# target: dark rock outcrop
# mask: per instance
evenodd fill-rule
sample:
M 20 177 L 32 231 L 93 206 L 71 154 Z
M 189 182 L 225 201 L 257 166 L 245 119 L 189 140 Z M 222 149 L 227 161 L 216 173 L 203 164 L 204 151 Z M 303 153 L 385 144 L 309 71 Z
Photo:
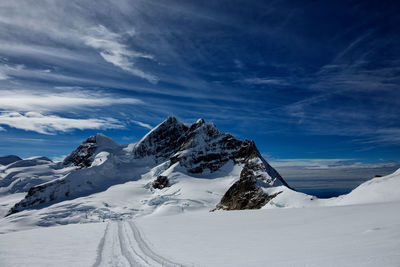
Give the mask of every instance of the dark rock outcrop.
M 68 156 L 64 159 L 63 164 L 66 165 L 73 165 L 79 168 L 85 168 L 90 167 L 94 159 L 95 154 L 101 151 L 110 151 L 110 152 L 114 151 L 118 148 L 121 148 L 121 146 L 110 138 L 107 137 L 101 134 L 94 135 L 96 136 L 91 136 L 86 140 L 76 149 Z
M 140 158 L 148 156 L 154 156 L 158 160 L 164 160 L 169 158 L 173 154 L 177 151 L 182 144 L 184 140 L 184 136 L 188 128 L 185 124 L 178 122 L 176 118 L 172 116 L 170 116 L 163 122 L 150 131 L 147 135 L 142 138 L 137 144 L 133 152 L 136 158 Z
M 269 202 L 272 199 L 277 196 L 280 192 L 270 195 L 264 192 L 261 187 L 256 184 L 260 182 L 254 172 L 254 168 L 246 165 L 243 169 L 240 175 L 240 179 L 231 186 L 224 195 L 219 203 L 214 210 L 216 209 L 231 210 L 256 209 L 259 209 Z
M 16 213 L 28 207 L 46 203 L 55 200 L 54 193 L 50 194 L 47 194 L 46 189 L 58 184 L 60 185 L 64 185 L 66 181 L 62 180 L 55 180 L 50 182 L 35 186 L 31 188 L 30 189 L 27 194 L 23 200 L 17 203 L 11 208 L 6 216 Z M 68 197 L 68 194 L 65 194 L 65 197 Z
M 264 192 L 262 188 L 267 188 L 274 185 L 283 185 L 290 188 L 288 184 L 284 180 L 275 169 L 270 166 L 262 157 L 255 145 L 254 141 L 245 140 L 237 151 L 233 153 L 235 161 L 245 164 L 240 174 L 240 178 L 226 192 L 214 210 L 218 209 L 229 210 L 259 209 L 269 202 L 269 201 L 282 192 L 275 193 L 270 195 Z
M 152 183 L 152 187 L 155 189 L 162 189 L 166 187 L 168 187 L 170 186 L 168 178 L 165 176 L 160 176 L 162 175 L 158 176 L 154 182 Z
M 214 172 L 221 168 L 227 162 L 234 157 L 232 153 L 240 148 L 242 142 L 233 137 L 232 135 L 220 132 L 213 123 L 205 123 L 203 119 L 199 119 L 196 123 L 192 124 L 184 136 L 182 145 L 179 149 L 170 159 L 170 165 L 179 162 L 181 166 L 185 167 L 189 173 L 201 173 L 207 170 Z
M 72 164 L 76 166 L 81 168 L 88 167 L 91 165 L 92 161 L 92 157 L 95 152 L 97 147 L 96 142 L 96 136 L 91 136 L 85 141 L 75 150 L 68 156 L 64 159 L 63 164 L 66 165 Z

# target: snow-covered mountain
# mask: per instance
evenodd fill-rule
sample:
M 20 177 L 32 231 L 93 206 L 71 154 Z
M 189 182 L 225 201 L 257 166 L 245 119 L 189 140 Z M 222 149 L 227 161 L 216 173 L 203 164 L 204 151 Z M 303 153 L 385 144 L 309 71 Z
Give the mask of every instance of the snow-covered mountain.
M 221 132 L 211 123 L 207 123 L 201 119 L 190 125 L 179 122 L 175 117 L 169 117 L 137 142 L 126 145 L 119 144 L 104 135 L 98 134 L 87 139 L 62 162 L 55 163 L 44 157 L 17 160 L 9 164 L 0 166 L 0 215 L 9 215 L 1 220 L 0 232 L 5 232 L 33 227 L 39 225 L 43 226 L 84 222 L 96 222 L 108 219 L 123 219 L 146 215 L 169 215 L 194 210 L 201 211 L 243 209 L 266 209 L 288 207 L 336 206 L 372 201 L 397 198 L 397 194 L 385 192 L 399 185 L 400 177 L 398 171 L 392 176 L 376 178 L 356 189 L 350 194 L 331 199 L 320 199 L 292 190 L 276 170 L 271 167 L 261 156 L 254 142 L 247 140 L 241 141 L 229 134 Z
M 99 134 L 90 137 L 60 163 L 54 163 L 37 158 L 31 169 L 21 169 L 25 179 L 25 187 L 18 187 L 20 191 L 28 191 L 25 197 L 11 208 L 9 214 L 34 210 L 38 211 L 46 207 L 53 208 L 57 207 L 56 203 L 72 202 L 77 203 L 81 210 L 88 210 L 97 214 L 100 209 L 103 216 L 117 216 L 121 208 L 111 204 L 103 205 L 103 200 L 96 202 L 97 197 L 102 197 L 117 187 L 126 189 L 132 186 L 141 191 L 137 196 L 130 196 L 132 203 L 131 207 L 124 210 L 122 214 L 133 216 L 159 211 L 164 208 L 175 210 L 186 210 L 195 208 L 218 209 L 247 209 L 260 208 L 279 193 L 268 194 L 264 189 L 278 186 L 288 188 L 287 184 L 277 171 L 266 162 L 258 151 L 253 141 L 246 140 L 242 141 L 227 133 L 220 132 L 213 123 L 206 123 L 202 118 L 190 125 L 179 122 L 176 118 L 171 116 L 154 128 L 139 141 L 128 145 L 120 145 L 104 135 Z M 2 178 L 3 184 L 12 178 L 21 182 L 21 174 Z M 27 166 L 26 159 L 12 163 Z M 115 196 L 108 202 L 114 202 L 119 196 Z M 31 180 L 37 181 L 33 184 L 27 184 Z
M 2 163 L 7 163 L 2 166 L 0 164 L 0 195 L 26 192 L 32 187 L 61 177 L 73 169 L 74 168 L 63 168 L 57 163 L 52 162 L 48 157 L 33 157 L 25 159 L 22 159 L 16 156 L 8 156 L 6 157 L 1 157 Z

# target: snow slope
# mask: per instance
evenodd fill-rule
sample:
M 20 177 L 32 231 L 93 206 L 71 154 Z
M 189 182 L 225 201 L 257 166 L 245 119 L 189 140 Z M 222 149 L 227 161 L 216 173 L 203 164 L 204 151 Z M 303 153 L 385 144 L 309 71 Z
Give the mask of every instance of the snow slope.
M 195 212 L 183 214 L 179 216 L 166 216 L 162 218 L 155 216 L 142 217 L 137 220 L 137 224 L 145 236 L 146 242 L 152 245 L 161 255 L 167 255 L 177 261 L 196 266 L 304 266 L 313 267 L 330 266 L 334 267 L 339 266 L 400 266 L 400 212 L 400 202 L 390 202 L 377 204 L 291 209 L 269 209 L 206 213 Z
M 39 226 L 50 226 L 73 223 L 96 222 L 108 220 L 128 219 L 153 213 L 161 215 L 170 214 L 179 214 L 187 211 L 200 210 L 207 213 L 216 205 L 226 190 L 237 178 L 242 168 L 231 163 L 225 165 L 220 171 L 209 174 L 199 174 L 195 177 L 187 175 L 186 171 L 177 164 L 165 171 L 162 163 L 140 177 L 141 179 L 112 186 L 105 191 L 74 199 L 67 200 L 37 209 L 28 209 L 0 219 L 0 233 L 33 228 Z M 154 177 L 160 174 L 167 175 L 170 180 L 171 186 L 160 190 L 151 188 Z
M 346 205 L 368 203 L 375 203 L 396 201 L 400 201 L 400 193 L 395 189 L 400 189 L 400 169 L 392 174 L 382 177 L 377 177 L 366 182 L 357 187 L 353 191 L 346 195 L 340 196 L 338 199 L 338 204 L 342 205 Z
M 64 168 L 57 163 L 55 163 L 46 157 L 31 157 L 31 158 L 16 160 L 9 164 L 0 167 L 0 195 L 5 195 L 15 193 L 27 192 L 32 187 L 61 177 L 75 169 L 70 167 Z
M 376 177 L 360 185 L 349 193 L 338 197 L 327 199 L 319 199 L 313 196 L 291 190 L 285 187 L 280 187 L 266 188 L 264 189 L 269 195 L 280 191 L 283 192 L 269 202 L 264 208 L 296 208 L 307 207 L 330 206 L 352 205 L 374 203 L 400 201 L 400 193 L 395 189 L 400 188 L 400 169 L 391 174 L 383 177 Z
M 102 239 L 106 225 L 103 223 L 95 223 L 91 224 L 77 224 L 47 228 L 40 228 L 1 235 L 0 242 L 0 266 L 15 267 L 29 266 L 33 267 L 58 266 L 92 266 L 96 261 L 98 245 Z

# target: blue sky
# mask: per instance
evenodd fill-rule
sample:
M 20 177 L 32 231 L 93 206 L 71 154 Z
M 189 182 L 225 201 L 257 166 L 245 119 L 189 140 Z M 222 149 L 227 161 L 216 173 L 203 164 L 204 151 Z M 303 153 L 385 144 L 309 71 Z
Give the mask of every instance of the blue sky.
M 142 0 L 108 1 L 18 1 L 5 0 L 0 2 L 0 154 L 16 154 L 24 157 L 39 155 L 59 158 L 67 154 L 90 135 L 101 132 L 121 143 L 133 143 L 170 114 L 189 124 L 201 117 L 216 124 L 218 128 L 241 138 L 253 139 L 266 158 L 284 174 L 292 177 L 313 175 L 326 177 L 351 176 L 363 177 L 378 173 L 389 173 L 400 166 L 400 58 L 399 5 L 394 1 L 271 1 L 149 1 Z

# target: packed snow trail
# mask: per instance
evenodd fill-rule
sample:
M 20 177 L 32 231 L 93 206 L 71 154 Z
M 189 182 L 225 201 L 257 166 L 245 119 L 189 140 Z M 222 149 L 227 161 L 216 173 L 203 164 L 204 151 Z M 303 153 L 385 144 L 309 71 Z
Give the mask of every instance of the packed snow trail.
M 158 254 L 151 249 L 144 240 L 139 230 L 133 221 L 122 221 L 118 222 L 109 222 L 106 227 L 103 238 L 100 241 L 98 248 L 96 261 L 93 265 L 93 267 L 113 266 L 123 267 L 128 266 L 132 267 L 141 266 L 166 266 L 170 267 L 181 266 L 185 266 L 182 264 L 176 263 L 169 260 Z

